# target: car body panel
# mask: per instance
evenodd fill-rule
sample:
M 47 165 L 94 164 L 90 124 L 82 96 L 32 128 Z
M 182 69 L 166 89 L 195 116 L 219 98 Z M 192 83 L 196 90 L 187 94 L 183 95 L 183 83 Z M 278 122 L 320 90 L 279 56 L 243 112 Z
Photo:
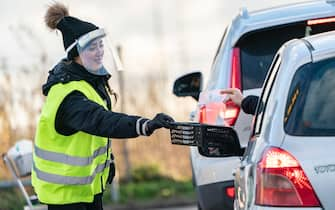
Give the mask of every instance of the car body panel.
M 197 151 L 191 152 L 192 157 L 192 161 L 196 161 L 193 164 L 193 170 L 196 175 L 197 173 L 197 176 L 195 176 L 195 181 L 197 185 L 205 185 L 213 183 L 220 182 L 223 180 L 233 180 L 232 171 L 231 169 L 233 168 L 239 163 L 240 159 L 237 157 L 233 157 L 227 158 L 227 163 L 226 167 L 230 169 L 231 170 L 224 171 L 224 173 L 221 171 L 218 172 L 216 169 L 222 165 L 222 161 L 221 158 L 211 158 L 205 157 L 199 154 L 198 149 L 197 147 L 192 147 L 190 151 L 195 150 Z M 201 164 L 197 164 L 200 162 L 201 160 Z
M 308 38 L 304 39 L 307 41 L 313 46 L 313 50 L 311 52 L 312 54 L 312 58 L 314 62 L 321 60 L 323 60 L 326 58 L 333 57 L 335 54 L 333 45 L 328 43 L 332 43 L 335 41 L 331 38 L 333 37 L 327 37 L 323 39 L 319 39 L 320 36 L 324 36 L 322 35 L 315 35 L 315 36 Z M 321 49 L 323 50 L 318 50 Z
M 334 154 L 335 146 L 335 137 L 298 137 L 290 136 L 286 135 L 282 148 L 290 152 L 299 162 L 304 171 L 313 187 L 324 209 L 335 209 L 335 203 L 334 199 L 335 191 L 335 158 Z

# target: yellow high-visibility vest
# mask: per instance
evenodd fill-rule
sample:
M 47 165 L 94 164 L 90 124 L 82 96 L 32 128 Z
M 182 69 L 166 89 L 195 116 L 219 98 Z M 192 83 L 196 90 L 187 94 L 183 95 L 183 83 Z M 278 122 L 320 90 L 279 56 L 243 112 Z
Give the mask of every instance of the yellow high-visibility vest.
M 110 155 L 108 138 L 93 135 L 80 131 L 68 136 L 60 135 L 55 129 L 55 120 L 57 111 L 61 103 L 67 95 L 76 90 L 81 92 L 89 99 L 101 105 L 106 109 L 107 108 L 103 100 L 89 83 L 82 81 L 74 81 L 64 84 L 57 84 L 51 87 L 42 110 L 36 132 L 33 157 L 32 184 L 40 202 L 48 204 L 66 204 L 82 202 L 92 202 L 95 194 L 101 193 L 105 188 L 109 170 L 110 162 Z

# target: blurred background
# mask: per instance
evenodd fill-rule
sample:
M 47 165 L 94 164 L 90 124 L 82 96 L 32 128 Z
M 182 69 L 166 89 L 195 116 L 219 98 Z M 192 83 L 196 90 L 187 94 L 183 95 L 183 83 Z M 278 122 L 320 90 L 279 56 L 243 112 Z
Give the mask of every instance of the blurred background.
M 225 28 L 236 15 L 241 7 L 246 7 L 250 10 L 254 10 L 298 1 L 286 0 L 212 0 L 208 1 L 198 0 L 104 0 L 94 1 L 72 0 L 59 0 L 69 7 L 70 14 L 83 20 L 92 22 L 108 31 L 115 45 L 120 47 L 123 63 L 125 69 L 122 76 L 124 83 L 120 84 L 120 75 L 117 71 L 112 73 L 111 87 L 119 94 L 119 99 L 114 106 L 114 110 L 151 118 L 158 112 L 164 112 L 172 116 L 178 121 L 188 121 L 190 111 L 194 110 L 196 103 L 190 98 L 178 98 L 172 95 L 172 83 L 177 77 L 189 72 L 201 70 L 205 77 L 205 83 L 210 71 L 210 66 L 218 44 Z M 0 0 L 1 51 L 0 56 L 0 153 L 4 153 L 19 139 L 34 139 L 35 128 L 40 110 L 44 100 L 41 90 L 41 86 L 46 80 L 48 71 L 64 56 L 64 52 L 61 33 L 49 30 L 44 23 L 44 16 L 47 6 L 54 1 L 38 0 L 29 1 L 21 0 Z M 150 137 L 142 137 L 125 141 L 115 139 L 112 146 L 116 159 L 119 180 L 132 180 L 132 172 L 136 169 L 147 168 L 172 179 L 184 181 L 191 179 L 191 173 L 188 148 L 170 144 L 168 131 L 162 129 Z M 0 180 L 7 180 L 12 179 L 5 166 L 0 162 Z

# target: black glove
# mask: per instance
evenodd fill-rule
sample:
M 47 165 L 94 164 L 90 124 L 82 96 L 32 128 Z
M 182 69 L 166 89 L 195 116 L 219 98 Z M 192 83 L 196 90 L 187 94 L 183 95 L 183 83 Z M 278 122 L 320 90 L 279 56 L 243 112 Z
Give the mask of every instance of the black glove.
M 112 153 L 110 155 L 111 161 L 110 165 L 109 174 L 107 179 L 107 183 L 110 184 L 112 183 L 113 179 L 115 176 L 115 168 L 114 157 Z
M 163 127 L 168 129 L 171 128 L 170 122 L 174 122 L 174 119 L 171 117 L 163 113 L 158 113 L 153 119 L 148 121 L 146 125 L 146 133 L 147 135 L 151 135 L 155 130 Z

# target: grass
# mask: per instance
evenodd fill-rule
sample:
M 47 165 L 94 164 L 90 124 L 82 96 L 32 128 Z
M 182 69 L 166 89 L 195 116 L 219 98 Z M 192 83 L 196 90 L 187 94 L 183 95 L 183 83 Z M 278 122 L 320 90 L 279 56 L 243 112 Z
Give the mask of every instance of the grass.
M 158 165 L 143 165 L 132 169 L 130 173 L 131 177 L 131 181 L 124 180 L 120 180 L 119 189 L 119 198 L 118 203 L 122 204 L 133 203 L 138 203 L 158 201 L 172 199 L 177 199 L 181 198 L 189 200 L 194 199 L 195 195 L 193 187 L 191 180 L 183 181 L 179 181 L 167 176 L 163 175 Z M 109 187 L 104 195 L 104 199 L 105 203 L 111 202 L 110 187 Z
M 123 204 L 137 202 L 146 202 L 150 201 L 151 202 L 155 200 L 169 199 L 178 198 L 190 199 L 194 199 L 195 195 L 193 187 L 191 181 L 177 181 L 167 178 L 163 178 L 158 180 L 125 183 L 120 185 L 119 191 L 120 195 L 119 199 L 119 203 Z M 110 203 L 110 189 L 107 189 L 104 195 L 104 203 Z

